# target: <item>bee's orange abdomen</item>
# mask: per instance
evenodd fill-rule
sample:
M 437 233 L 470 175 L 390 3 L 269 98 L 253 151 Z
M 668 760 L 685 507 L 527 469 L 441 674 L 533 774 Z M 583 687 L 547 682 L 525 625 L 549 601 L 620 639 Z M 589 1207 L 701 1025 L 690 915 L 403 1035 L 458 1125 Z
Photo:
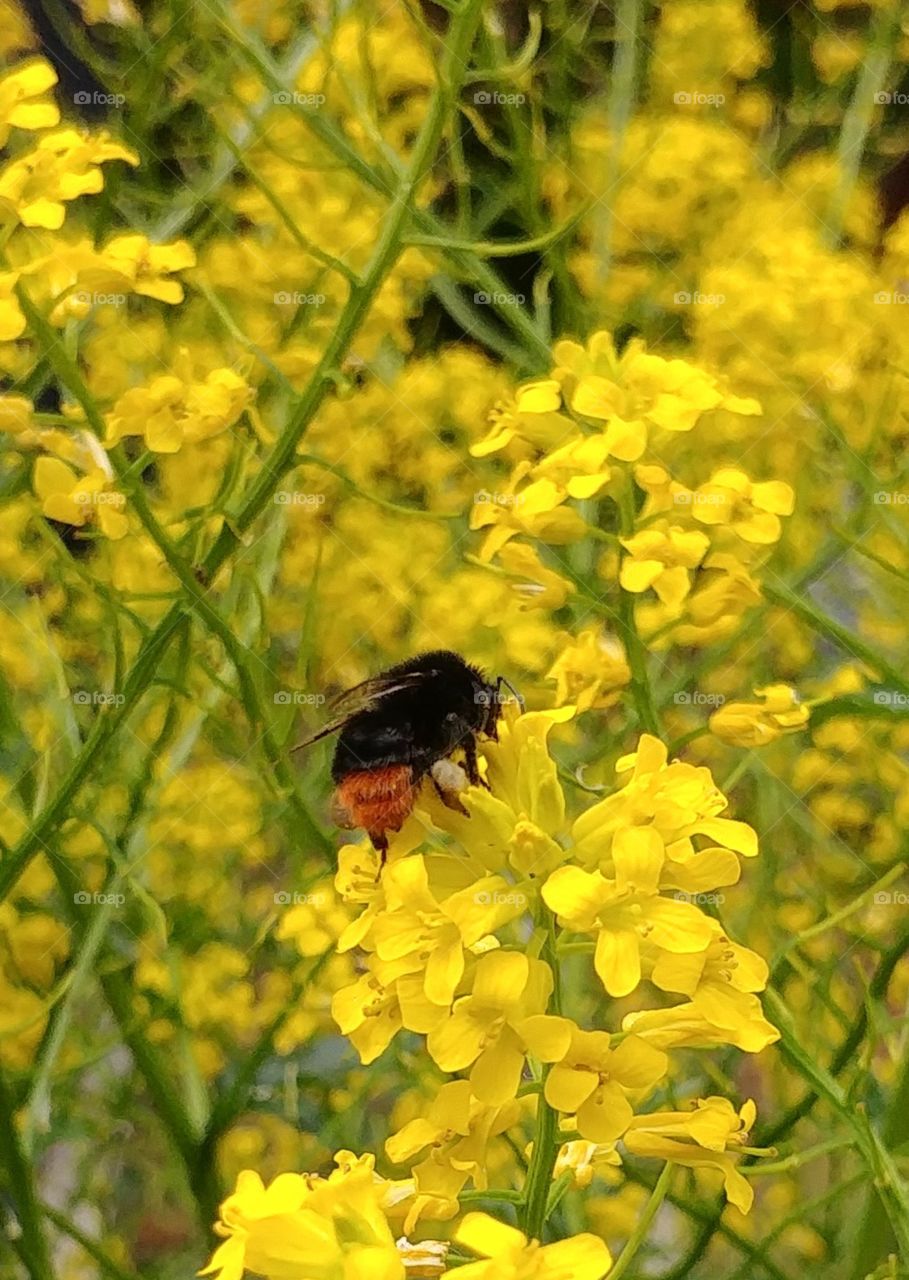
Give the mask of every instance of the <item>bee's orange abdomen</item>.
M 348 774 L 338 785 L 336 791 L 336 806 L 349 821 L 349 826 L 364 828 L 375 842 L 387 831 L 398 831 L 412 811 L 417 791 L 410 765 L 392 765 L 380 769 L 360 771 Z

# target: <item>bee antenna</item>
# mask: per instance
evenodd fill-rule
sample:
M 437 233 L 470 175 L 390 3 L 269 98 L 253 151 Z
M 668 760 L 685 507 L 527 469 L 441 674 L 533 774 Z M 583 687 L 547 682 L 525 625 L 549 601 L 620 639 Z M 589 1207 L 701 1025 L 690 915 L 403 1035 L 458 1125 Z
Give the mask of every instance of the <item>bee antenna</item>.
M 501 675 L 497 677 L 496 686 L 496 691 L 497 699 L 499 699 L 501 687 L 505 686 L 511 693 L 520 707 L 522 714 L 525 710 L 525 701 L 523 697 L 505 677 Z

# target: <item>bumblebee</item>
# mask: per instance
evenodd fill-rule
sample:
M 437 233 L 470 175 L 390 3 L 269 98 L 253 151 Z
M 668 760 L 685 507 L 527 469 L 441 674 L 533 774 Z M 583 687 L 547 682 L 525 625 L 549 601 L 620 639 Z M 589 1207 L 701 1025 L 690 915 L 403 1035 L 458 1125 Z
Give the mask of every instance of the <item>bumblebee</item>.
M 411 813 L 424 778 L 429 777 L 445 804 L 458 809 L 457 792 L 466 783 L 481 784 L 477 761 L 477 740 L 481 735 L 495 740 L 506 687 L 520 703 L 520 698 L 502 676 L 492 682 L 455 652 L 440 650 L 419 655 L 391 667 L 340 695 L 331 708 L 334 714 L 330 722 L 293 749 L 297 750 L 336 732 L 338 736 L 331 771 L 335 789 L 332 814 L 340 827 L 364 829 L 384 861 L 388 846 L 388 832 L 397 832 Z M 464 754 L 463 770 L 449 759 L 459 748 Z

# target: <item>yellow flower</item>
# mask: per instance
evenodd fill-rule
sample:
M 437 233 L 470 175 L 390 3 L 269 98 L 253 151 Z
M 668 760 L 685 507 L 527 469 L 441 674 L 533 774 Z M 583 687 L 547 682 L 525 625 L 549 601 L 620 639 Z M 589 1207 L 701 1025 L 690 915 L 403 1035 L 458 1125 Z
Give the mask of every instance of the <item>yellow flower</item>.
M 58 230 L 65 220 L 65 203 L 85 194 L 96 194 L 103 189 L 104 182 L 100 164 L 119 159 L 133 165 L 138 164 L 138 156 L 131 150 L 109 140 L 109 135 L 103 131 L 95 135 L 83 134 L 74 129 L 65 128 L 43 136 L 33 151 L 10 162 L 0 173 L 0 211 L 6 209 L 25 226 Z
M 42 100 L 47 91 L 57 83 L 57 76 L 52 66 L 44 58 L 37 58 L 20 64 L 5 72 L 0 78 L 0 147 L 6 146 L 11 127 L 33 130 L 54 127 L 59 121 L 59 110 L 54 102 Z
M 794 508 L 794 493 L 790 485 L 782 481 L 752 482 L 744 472 L 736 468 L 728 467 L 714 472 L 710 480 L 691 494 L 691 509 L 693 517 L 701 523 L 708 525 L 726 525 L 745 542 L 762 545 L 771 544 L 779 540 L 781 529 L 779 517 L 791 515 Z
M 343 1275 L 350 1280 L 404 1280 L 404 1271 L 383 1206 L 386 1194 L 382 1182 L 374 1177 L 370 1162 L 365 1159 L 335 1170 L 328 1178 L 290 1173 L 281 1174 L 266 1188 L 256 1173 L 245 1169 L 238 1177 L 235 1191 L 222 1203 L 216 1233 L 226 1238 L 200 1275 L 216 1275 L 218 1280 L 239 1280 L 247 1269 L 272 1280 L 323 1280 L 327 1274 Z
M 576 866 L 562 867 L 553 872 L 542 889 L 544 901 L 556 913 L 562 926 L 579 933 L 596 932 L 595 969 L 608 993 L 616 997 L 628 995 L 637 988 L 642 976 L 642 951 L 684 953 L 702 951 L 710 939 L 710 921 L 692 903 L 659 897 L 659 881 L 666 853 L 656 831 L 640 828 L 620 831 L 613 842 L 614 880 Z
M 734 1158 L 726 1148 L 736 1149 L 746 1145 L 756 1112 L 753 1101 L 746 1102 L 737 1114 L 727 1099 L 712 1097 L 698 1101 L 694 1109 L 688 1112 L 659 1112 L 633 1118 L 623 1140 L 627 1149 L 634 1154 L 670 1161 L 692 1168 L 713 1167 L 722 1172 L 727 1199 L 745 1214 L 750 1210 L 754 1199 L 752 1187 L 736 1168 Z
M 679 607 L 688 595 L 691 587 L 691 571 L 700 564 L 710 544 L 708 536 L 698 531 L 686 531 L 676 525 L 664 529 L 649 528 L 621 541 L 628 555 L 622 558 L 620 577 L 621 586 L 628 592 L 641 593 L 652 587 L 663 604 L 673 608 Z
M 563 545 L 580 540 L 584 535 L 587 526 L 575 510 L 562 506 L 568 494 L 550 479 L 538 479 L 519 489 L 520 482 L 527 476 L 530 464 L 522 463 L 516 469 L 508 486 L 500 493 L 482 494 L 471 510 L 470 528 L 474 530 L 489 528 L 488 533 L 479 554 L 481 562 L 488 562 L 514 537 L 521 534 L 554 545 Z
M 148 448 L 159 453 L 176 453 L 186 443 L 196 443 L 214 436 L 233 425 L 251 399 L 252 392 L 245 380 L 228 368 L 212 370 L 203 382 L 187 381 L 173 374 L 161 375 L 146 386 L 131 388 L 118 399 L 107 419 L 108 444 L 116 444 L 125 436 L 144 436 Z
M 713 712 L 708 721 L 710 731 L 723 741 L 739 747 L 752 748 L 766 745 L 785 733 L 796 732 L 807 725 L 810 715 L 809 707 L 799 702 L 796 690 L 784 684 L 777 684 L 754 690 L 756 695 L 764 701 L 757 703 L 727 703 Z
M 26 327 L 25 318 L 20 308 L 15 292 L 19 277 L 16 272 L 1 272 L 0 277 L 0 342 L 13 341 L 22 335 Z
M 644 1097 L 667 1072 L 668 1060 L 665 1054 L 638 1037 L 628 1036 L 612 1049 L 610 1033 L 603 1031 L 585 1031 L 574 1026 L 571 1035 L 571 1043 L 564 1057 L 550 1068 L 544 1087 L 544 1096 L 549 1105 L 563 1113 L 576 1114 L 578 1130 L 582 1137 L 596 1143 L 611 1143 L 622 1135 L 634 1116 L 628 1094 Z
M 79 283 L 101 290 L 118 288 L 174 305 L 183 300 L 183 287 L 178 281 L 165 278 L 171 274 L 195 266 L 196 258 L 192 246 L 184 239 L 168 244 L 153 244 L 143 234 L 124 234 L 112 238 L 95 256 L 95 265 L 80 272 Z
M 570 435 L 576 434 L 577 429 L 571 419 L 560 413 L 561 401 L 559 384 L 551 380 L 543 379 L 526 384 L 517 390 L 513 400 L 498 403 L 489 415 L 491 429 L 485 438 L 471 446 L 470 453 L 475 457 L 485 457 L 503 449 L 517 438 L 537 448 L 550 448 Z
M 552 974 L 547 964 L 515 952 L 494 951 L 478 959 L 471 994 L 456 1001 L 453 1010 L 427 1036 L 427 1050 L 443 1072 L 450 1073 L 471 1067 L 470 1082 L 475 1097 L 490 1105 L 501 1105 L 515 1097 L 528 1051 L 543 1062 L 558 1061 L 564 1054 L 570 1041 L 571 1024 L 567 1019 L 544 1014 L 553 983 Z
M 480 1191 L 488 1186 L 487 1170 L 488 1150 L 491 1141 L 516 1123 L 519 1117 L 518 1103 L 511 1101 L 502 1106 L 490 1106 L 475 1099 L 468 1080 L 455 1080 L 442 1085 L 424 1115 L 412 1120 L 385 1143 L 385 1151 L 391 1161 L 411 1167 L 417 1196 L 404 1225 L 408 1234 L 423 1213 L 428 1213 L 436 1220 L 454 1217 L 459 1210 L 458 1198 L 469 1179 Z M 429 1152 L 418 1164 L 412 1164 L 414 1157 L 427 1148 Z
M 511 886 L 500 876 L 488 876 L 476 881 L 466 870 L 464 887 L 437 899 L 430 885 L 426 859 L 415 854 L 389 865 L 382 878 L 387 907 L 376 919 L 373 931 L 375 949 L 381 960 L 393 962 L 413 957 L 423 974 L 425 996 L 431 1003 L 449 1008 L 465 970 L 465 949 L 473 947 L 526 909 L 525 895 L 511 892 Z
M 585 1232 L 547 1245 L 529 1239 L 517 1229 L 482 1213 L 473 1212 L 466 1215 L 455 1234 L 455 1241 L 487 1259 L 457 1268 L 464 1280 L 569 1280 L 601 1280 L 612 1266 L 612 1259 L 606 1244 L 598 1237 Z
M 576 438 L 549 453 L 535 465 L 532 475 L 536 478 L 549 478 L 565 490 L 570 498 L 582 500 L 594 497 L 609 483 L 612 473 L 607 461 L 610 452 L 609 443 L 605 436 Z
M 513 590 L 523 599 L 522 610 L 555 610 L 561 608 L 575 589 L 572 582 L 541 562 L 537 549 L 524 542 L 511 541 L 498 552 L 498 565 L 508 577 L 516 579 L 512 584 Z
M 54 457 L 42 456 L 36 461 L 34 473 L 34 486 L 36 494 L 42 501 L 42 512 L 49 518 L 81 528 L 90 521 L 96 522 L 102 533 L 114 540 L 124 537 L 128 530 L 128 521 L 122 511 L 125 501 L 124 496 L 112 488 L 112 479 L 101 468 L 80 477 L 64 462 Z
M 559 707 L 571 702 L 579 713 L 593 708 L 602 709 L 615 705 L 622 691 L 630 682 L 631 674 L 622 646 L 615 637 L 605 634 L 599 628 L 591 627 L 580 631 L 575 638 L 570 638 L 545 677 L 557 681 L 556 703 Z

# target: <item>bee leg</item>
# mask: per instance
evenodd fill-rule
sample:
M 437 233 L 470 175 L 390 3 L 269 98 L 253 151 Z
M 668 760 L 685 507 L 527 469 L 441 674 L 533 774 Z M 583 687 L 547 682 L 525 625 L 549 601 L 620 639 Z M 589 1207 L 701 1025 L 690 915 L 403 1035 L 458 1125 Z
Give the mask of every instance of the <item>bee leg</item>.
M 375 879 L 376 884 L 381 878 L 382 872 L 386 864 L 388 851 L 388 841 L 385 832 L 378 832 L 374 833 L 370 832 L 370 838 L 374 848 L 379 854 L 379 864 Z
M 465 767 L 469 782 L 473 785 L 480 785 L 490 790 L 488 783 L 481 777 L 478 766 L 476 740 L 471 734 L 465 740 L 463 744 L 465 756 Z

